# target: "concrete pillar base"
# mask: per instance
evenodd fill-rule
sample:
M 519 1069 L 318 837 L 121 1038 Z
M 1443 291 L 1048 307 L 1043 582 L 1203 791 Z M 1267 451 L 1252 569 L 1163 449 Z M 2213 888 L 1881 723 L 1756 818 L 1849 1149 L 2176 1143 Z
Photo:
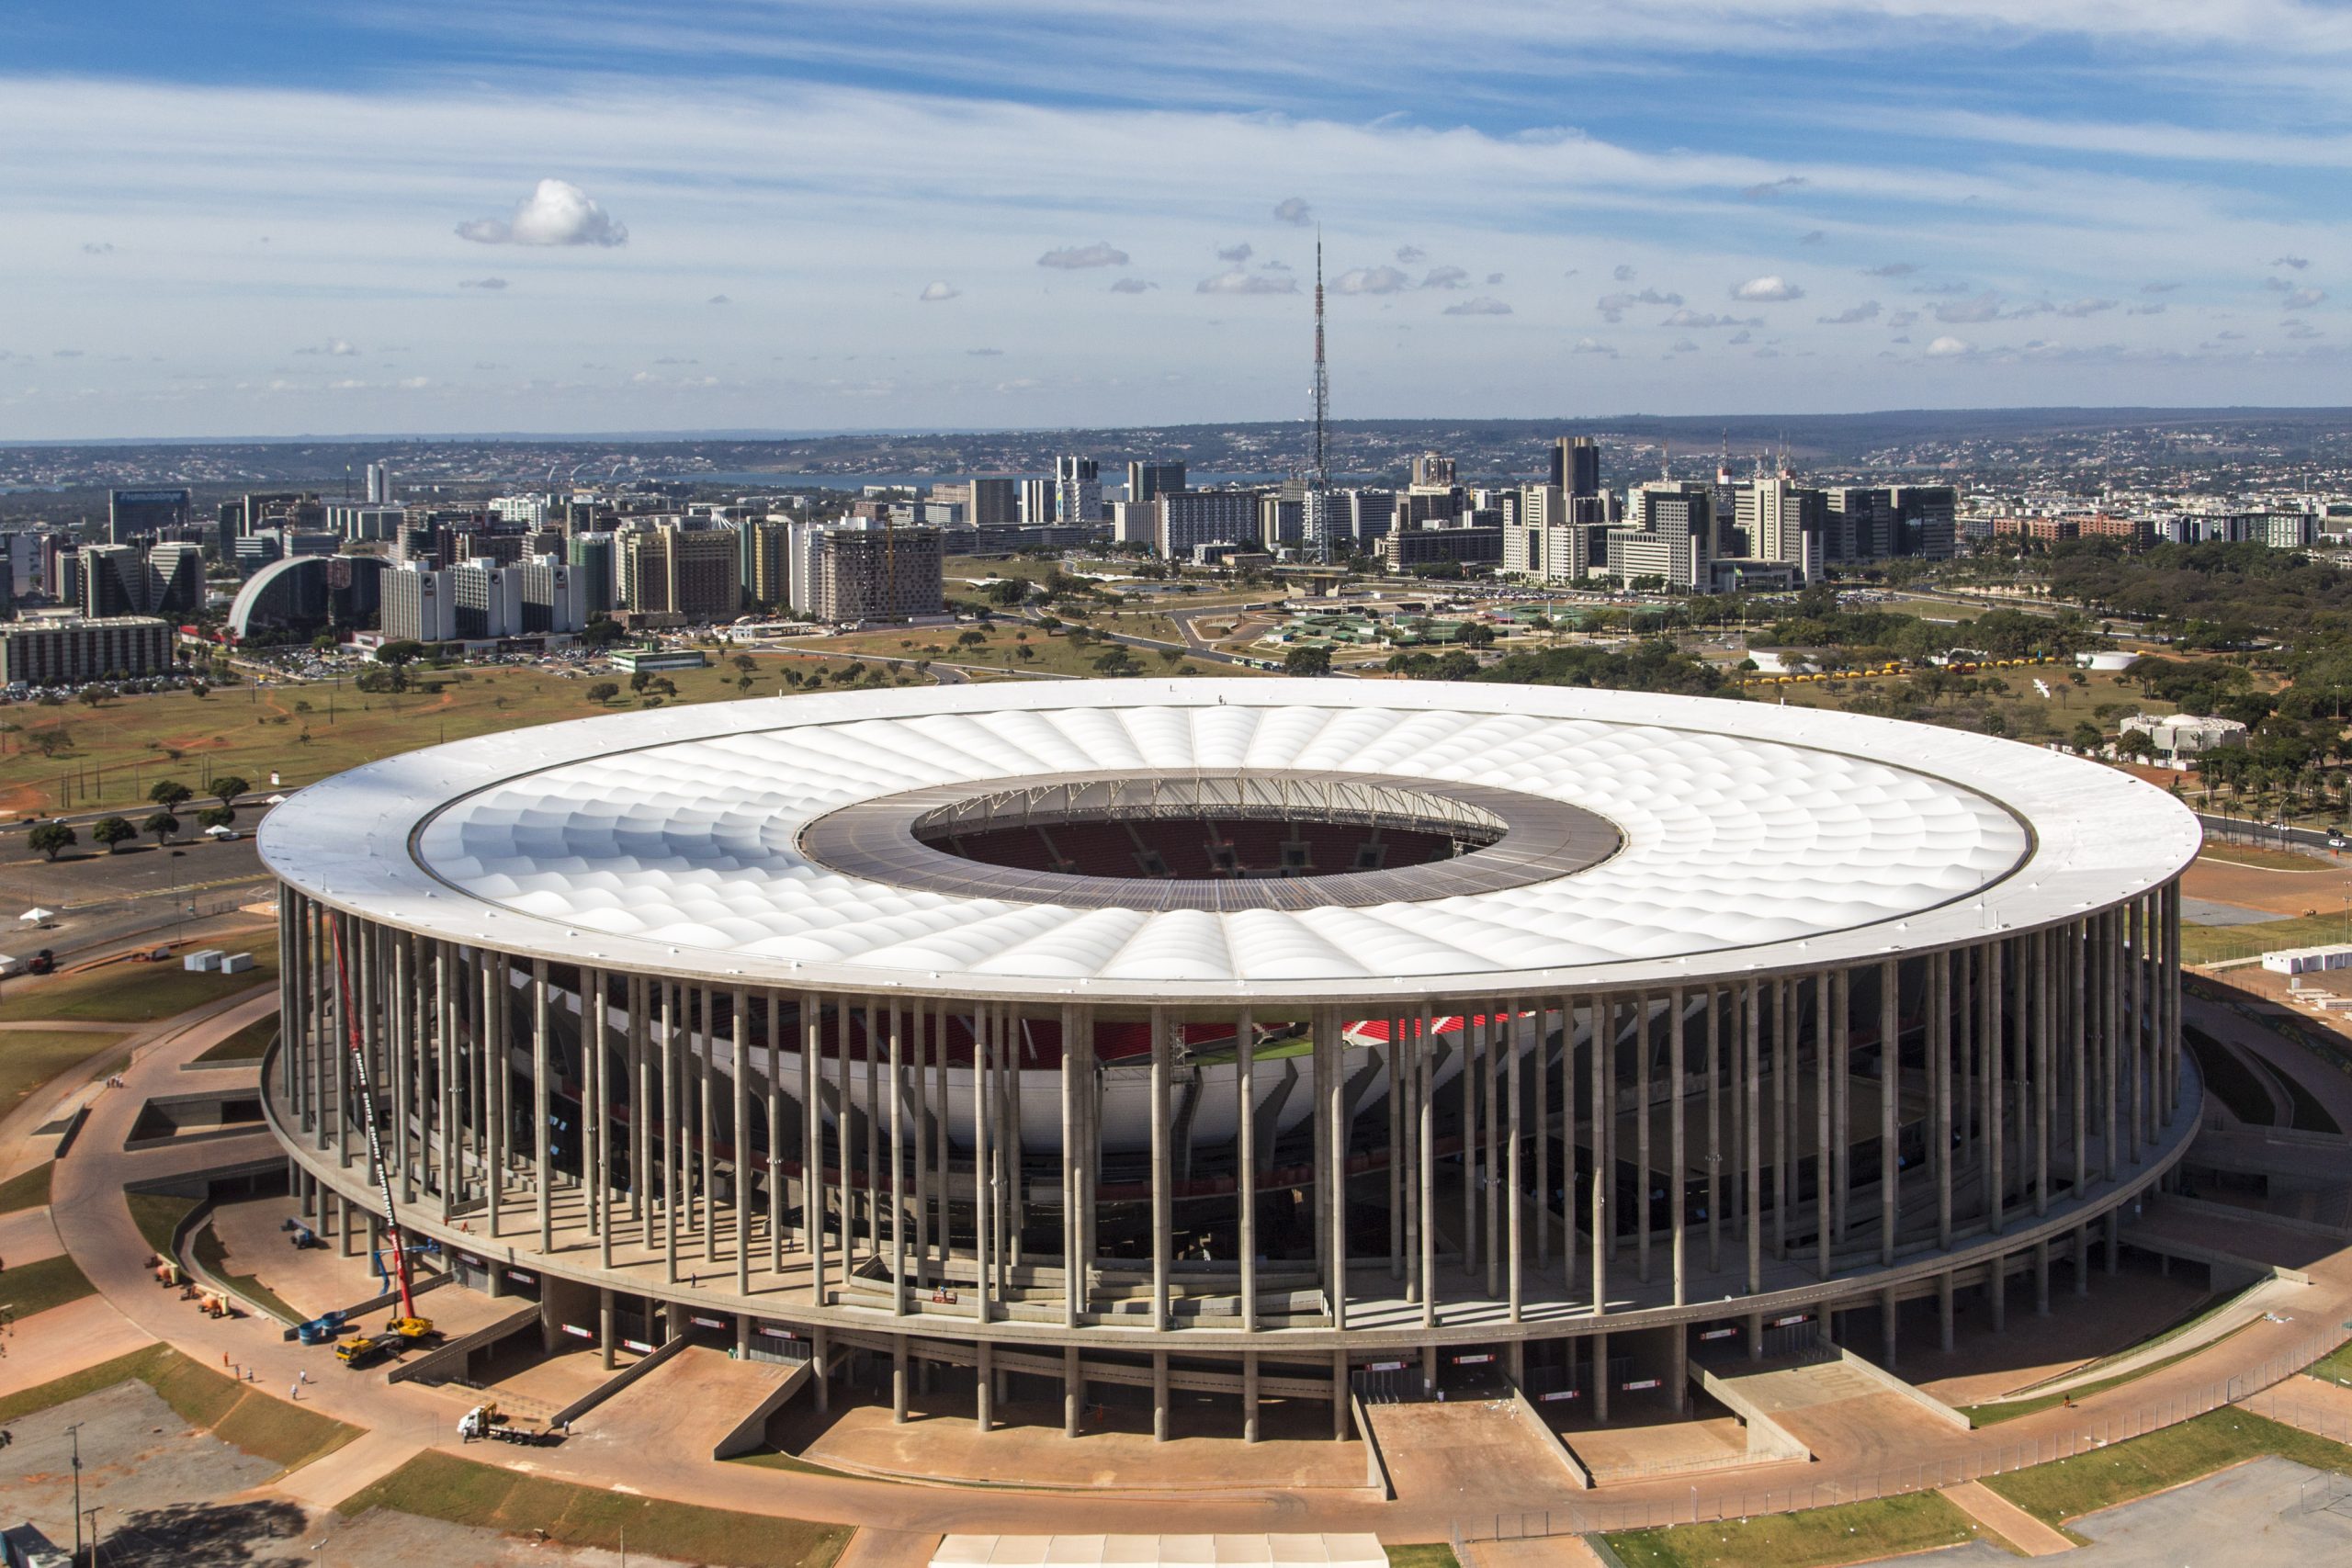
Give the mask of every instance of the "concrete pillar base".
M 983 1433 L 992 1430 L 993 1401 L 995 1374 L 991 1344 L 982 1340 L 978 1348 L 978 1365 L 975 1382 L 977 1429 Z
M 1084 1382 L 1080 1369 L 1080 1356 L 1077 1346 L 1064 1348 L 1064 1381 L 1065 1436 L 1073 1438 L 1080 1435 L 1084 1394 Z
M 1168 1359 L 1165 1352 L 1155 1352 L 1152 1357 L 1153 1439 L 1156 1443 L 1169 1440 L 1170 1418 Z
M 1243 1359 L 1243 1439 L 1247 1444 L 1260 1441 L 1260 1361 L 1256 1352 L 1245 1352 Z
M 908 1343 L 905 1335 L 893 1336 L 891 1378 L 892 1398 L 892 1417 L 894 1425 L 906 1423 L 909 1413 L 909 1371 Z

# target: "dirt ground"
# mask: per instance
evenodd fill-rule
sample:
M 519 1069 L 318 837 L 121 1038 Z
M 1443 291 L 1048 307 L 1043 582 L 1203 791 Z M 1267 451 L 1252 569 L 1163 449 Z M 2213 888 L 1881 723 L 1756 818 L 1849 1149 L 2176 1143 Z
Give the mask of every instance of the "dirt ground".
M 2263 910 L 2283 917 L 2341 911 L 2352 892 L 2352 863 L 2331 864 L 2313 857 L 2310 870 L 2285 871 L 2227 863 L 2227 846 L 2215 851 L 2215 858 L 2199 857 L 2184 875 L 2182 886 L 2185 895 Z

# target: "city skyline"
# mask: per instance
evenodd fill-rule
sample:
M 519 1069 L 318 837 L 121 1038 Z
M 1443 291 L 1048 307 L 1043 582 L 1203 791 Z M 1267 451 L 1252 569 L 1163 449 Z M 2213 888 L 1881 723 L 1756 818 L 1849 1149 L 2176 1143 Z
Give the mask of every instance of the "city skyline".
M 983 429 L 1307 415 L 1316 235 L 1327 253 L 1335 418 L 1643 408 L 1658 413 L 2076 403 L 2327 403 L 2352 398 L 2335 312 L 2342 111 L 2330 102 L 2352 23 L 2316 6 L 1660 5 L 1634 15 L 1587 6 L 1289 6 L 1278 15 L 1026 0 L 974 17 L 944 6 L 700 5 L 684 17 L 626 0 L 564 11 L 521 0 L 446 15 L 398 5 L 331 18 L 293 6 L 126 6 L 110 25 L 17 17 L 0 121 L 19 154 L 4 184 L 19 221 L 0 279 L 24 308 L 0 332 L 0 427 L 18 440 L 429 431 Z

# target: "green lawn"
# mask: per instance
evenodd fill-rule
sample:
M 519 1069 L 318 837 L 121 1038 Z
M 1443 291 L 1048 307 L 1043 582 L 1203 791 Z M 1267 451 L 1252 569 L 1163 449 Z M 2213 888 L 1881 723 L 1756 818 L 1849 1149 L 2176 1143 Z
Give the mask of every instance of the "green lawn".
M 223 1063 L 258 1061 L 277 1034 L 280 1021 L 274 1011 L 243 1026 L 194 1059 L 198 1063 Z
M 8 1000 L 0 1003 L 0 1021 L 53 1021 L 143 1022 L 163 1019 L 277 983 L 277 941 L 275 927 L 259 929 L 226 946 L 225 951 L 252 953 L 255 967 L 238 975 L 186 971 L 179 966 L 179 953 L 164 964 L 114 963 L 28 987 L 17 987 Z
M 0 1031 L 0 1115 L 13 1110 L 42 1087 L 62 1077 L 85 1060 L 106 1054 L 119 1043 L 121 1035 L 101 1032 L 28 1030 Z M 95 1069 L 84 1077 L 97 1076 Z
M 290 1470 L 322 1458 L 359 1436 L 362 1430 L 262 1393 L 254 1384 L 243 1383 L 197 1364 L 168 1347 L 158 1344 L 0 1399 L 0 1426 L 131 1380 L 146 1382 L 187 1422 L 209 1429 L 232 1445 Z
M 2267 921 L 2223 926 L 2206 926 L 2184 922 L 2181 929 L 2183 960 L 2192 964 L 2253 957 L 2275 949 L 2326 945 L 2344 942 L 2345 919 L 2341 911 Z
M 1452 1547 L 1444 1543 L 1390 1545 L 1383 1543 L 1390 1568 L 1459 1568 L 1459 1562 Z
M 549 1543 L 615 1550 L 632 1539 L 642 1552 L 734 1568 L 831 1568 L 853 1532 L 843 1528 L 682 1504 L 567 1483 L 428 1450 L 337 1505 L 339 1512 L 351 1517 L 377 1507 L 517 1535 L 544 1531 Z
M 1986 1478 L 1984 1484 L 2052 1525 L 2188 1482 L 2252 1458 L 2272 1453 L 2320 1469 L 2352 1474 L 2352 1449 L 2231 1406 L 2148 1435 L 2006 1475 Z
M 54 1167 L 54 1161 L 47 1161 L 0 1184 L 0 1214 L 47 1206 L 51 1200 L 51 1179 Z
M 134 1192 L 126 1194 L 127 1202 L 137 1227 L 154 1253 L 168 1257 L 172 1250 L 172 1235 L 180 1221 L 197 1205 L 198 1200 L 175 1195 Z
M 1610 1534 L 1606 1540 L 1628 1568 L 1817 1568 L 1940 1548 L 1984 1538 L 1984 1532 L 1969 1516 L 1937 1492 L 1922 1492 L 1789 1514 Z
M 2352 1387 L 2352 1342 L 2348 1342 L 2305 1370 L 2312 1376 L 2346 1387 Z
M 0 1305 L 19 1320 L 94 1293 L 96 1289 L 69 1257 L 60 1255 L 28 1263 L 12 1264 L 0 1273 Z

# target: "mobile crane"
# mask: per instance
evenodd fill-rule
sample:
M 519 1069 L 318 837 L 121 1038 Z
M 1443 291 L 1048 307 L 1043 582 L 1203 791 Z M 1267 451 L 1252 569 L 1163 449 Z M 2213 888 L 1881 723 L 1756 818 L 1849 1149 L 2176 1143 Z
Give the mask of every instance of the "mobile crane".
M 381 1335 L 356 1334 L 337 1343 L 334 1355 L 346 1366 L 360 1367 L 396 1348 L 431 1339 L 436 1332 L 431 1320 L 420 1316 L 415 1310 L 408 1251 L 401 1232 L 377 1120 L 363 1040 L 354 1010 L 348 965 L 342 939 L 340 916 L 328 916 L 341 1015 L 367 1137 L 370 1170 L 384 1207 L 392 1258 L 391 1272 L 399 1298 L 399 1310 Z

